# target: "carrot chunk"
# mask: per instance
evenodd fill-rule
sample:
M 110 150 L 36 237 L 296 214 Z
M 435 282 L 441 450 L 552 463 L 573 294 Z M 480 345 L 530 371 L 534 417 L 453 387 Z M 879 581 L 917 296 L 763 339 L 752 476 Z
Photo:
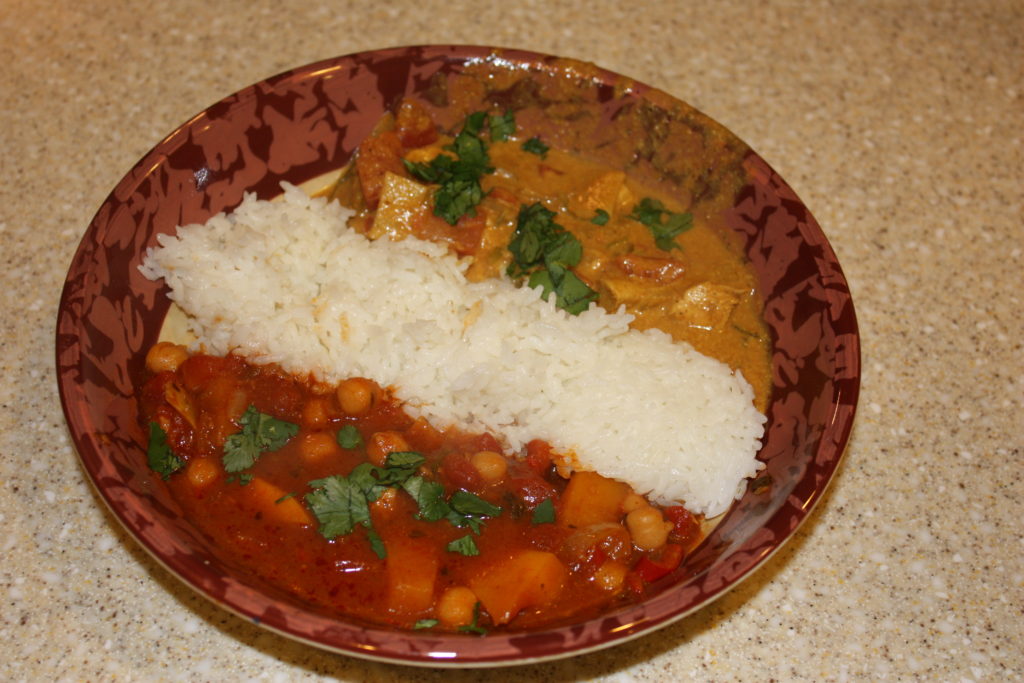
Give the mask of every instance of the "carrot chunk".
M 429 609 L 434 603 L 435 586 L 439 565 L 439 558 L 435 549 L 428 543 L 408 538 L 397 537 L 383 540 L 387 552 L 386 569 L 388 584 L 388 604 L 391 609 L 402 614 L 414 614 Z
M 245 486 L 251 501 L 263 514 L 265 519 L 287 524 L 312 525 L 314 521 L 311 515 L 298 499 L 294 497 L 287 497 L 287 492 L 264 479 L 256 477 Z
M 558 517 L 559 524 L 568 527 L 581 528 L 596 524 L 620 521 L 622 515 L 621 508 L 622 503 L 631 490 L 628 485 L 602 476 L 594 472 L 580 471 L 573 473 L 562 497 L 562 503 Z
M 561 592 L 567 579 L 567 570 L 553 553 L 535 550 L 522 550 L 505 561 L 494 565 L 481 575 L 470 581 L 470 586 L 496 625 L 508 623 L 523 609 L 543 606 L 555 600 Z

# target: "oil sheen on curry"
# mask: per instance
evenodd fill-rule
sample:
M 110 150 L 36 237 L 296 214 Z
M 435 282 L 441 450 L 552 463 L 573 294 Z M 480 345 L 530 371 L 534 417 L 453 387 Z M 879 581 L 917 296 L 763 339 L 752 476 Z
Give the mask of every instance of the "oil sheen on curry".
M 623 483 L 587 471 L 564 477 L 549 443 L 534 439 L 521 453 L 504 450 L 500 434 L 468 433 L 411 416 L 388 388 L 360 376 L 331 385 L 286 373 L 275 365 L 254 365 L 237 356 L 215 357 L 164 340 L 147 354 L 148 380 L 140 393 L 142 417 L 150 432 L 149 465 L 162 475 L 187 516 L 245 571 L 326 613 L 402 629 L 476 634 L 531 629 L 577 621 L 646 598 L 700 540 L 702 520 L 679 505 L 656 505 Z M 489 80 L 492 97 L 470 92 L 464 102 L 491 102 L 489 109 L 465 106 L 453 95 L 441 107 L 429 100 L 404 100 L 380 124 L 323 194 L 355 210 L 350 226 L 374 239 L 400 239 L 408 235 L 440 242 L 470 260 L 469 279 L 509 277 L 537 287 L 572 314 L 591 304 L 632 313 L 635 328 L 655 327 L 740 371 L 754 389 L 756 406 L 764 411 L 770 392 L 770 348 L 753 275 L 715 220 L 736 189 L 727 183 L 681 198 L 625 165 L 613 166 L 560 137 L 531 135 L 528 97 L 509 95 L 500 78 Z

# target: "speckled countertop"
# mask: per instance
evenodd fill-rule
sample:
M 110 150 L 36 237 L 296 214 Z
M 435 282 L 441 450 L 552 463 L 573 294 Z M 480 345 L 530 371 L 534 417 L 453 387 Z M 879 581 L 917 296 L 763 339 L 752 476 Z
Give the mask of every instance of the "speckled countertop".
M 749 580 L 719 601 L 671 626 L 620 647 L 558 663 L 504 670 L 502 680 L 1020 680 L 1024 675 L 1024 405 L 1022 286 L 1024 282 L 1024 5 L 1018 0 L 953 1 L 616 3 L 603 1 L 475 3 L 458 0 L 380 3 L 236 2 L 116 3 L 2 0 L 0 15 L 0 506 L 0 680 L 476 680 L 487 673 L 405 669 L 328 654 L 261 630 L 200 598 L 157 564 L 122 530 L 89 486 L 69 441 L 58 401 L 53 358 L 54 321 L 63 278 L 76 245 L 101 201 L 136 160 L 173 128 L 222 96 L 281 70 L 339 54 L 402 44 L 449 42 L 515 46 L 597 62 L 678 95 L 732 129 L 779 171 L 816 215 L 840 258 L 854 294 L 863 340 L 864 373 L 859 414 L 844 461 L 828 494 L 794 539 Z

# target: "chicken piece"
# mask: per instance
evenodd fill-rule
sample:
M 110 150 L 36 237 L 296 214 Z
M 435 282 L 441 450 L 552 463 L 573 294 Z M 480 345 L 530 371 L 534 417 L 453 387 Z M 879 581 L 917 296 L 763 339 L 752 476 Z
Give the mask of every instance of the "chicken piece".
M 375 240 L 385 235 L 395 241 L 403 239 L 410 233 L 410 217 L 423 207 L 428 198 L 428 188 L 420 183 L 393 173 L 388 172 L 384 176 L 378 209 L 368 234 L 369 238 Z
M 600 209 L 606 212 L 613 217 L 618 213 L 621 207 L 631 207 L 634 201 L 632 193 L 625 185 L 625 173 L 621 171 L 609 171 L 601 175 L 582 190 L 569 196 L 569 205 L 572 212 L 581 217 L 588 218 L 592 216 Z
M 721 328 L 727 323 L 733 311 L 743 294 L 742 290 L 714 283 L 704 282 L 689 288 L 672 306 L 672 312 L 682 316 L 693 326 L 709 330 Z

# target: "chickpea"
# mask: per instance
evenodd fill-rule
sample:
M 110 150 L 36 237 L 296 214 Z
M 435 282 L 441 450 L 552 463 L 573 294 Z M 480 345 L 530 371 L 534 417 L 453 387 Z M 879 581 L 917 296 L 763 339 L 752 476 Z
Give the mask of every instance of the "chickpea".
M 174 372 L 188 357 L 188 353 L 186 347 L 168 342 L 157 342 L 148 352 L 146 356 L 146 365 L 147 369 L 154 373 L 167 371 Z
M 593 577 L 594 583 L 604 590 L 610 593 L 618 593 L 622 588 L 628 571 L 627 567 L 623 564 L 614 560 L 607 560 L 594 572 Z
M 369 460 L 375 465 L 382 468 L 386 462 L 387 455 L 394 452 L 401 452 L 410 450 L 408 443 L 400 433 L 393 431 L 381 431 L 373 434 L 370 438 L 367 444 L 367 455 Z
M 446 589 L 438 601 L 436 609 L 436 616 L 443 625 L 450 627 L 455 627 L 472 624 L 474 613 L 477 602 L 477 597 L 468 587 L 458 586 Z
M 357 377 L 344 380 L 338 386 L 336 394 L 341 408 L 347 415 L 358 416 L 366 414 L 373 408 L 378 396 L 378 388 L 375 383 L 364 378 Z
M 186 475 L 190 483 L 197 489 L 203 488 L 213 482 L 216 478 L 219 472 L 219 466 L 210 458 L 195 458 L 189 461 L 186 470 Z
M 649 503 L 641 496 L 634 492 L 630 492 L 623 500 L 621 506 L 623 514 L 627 514 L 638 508 L 649 506 Z
M 507 472 L 508 463 L 505 457 L 501 454 L 494 451 L 485 450 L 474 453 L 469 460 L 483 480 L 488 483 L 494 483 L 502 480 Z
M 302 438 L 299 444 L 299 449 L 302 456 L 307 462 L 317 462 L 337 452 L 340 448 L 337 443 L 335 437 L 330 432 L 322 431 L 306 433 Z
M 323 428 L 327 426 L 329 415 L 328 405 L 326 400 L 317 398 L 312 398 L 303 406 L 302 417 L 302 422 L 306 425 L 316 428 Z
M 673 527 L 672 523 L 664 520 L 660 511 L 650 506 L 634 509 L 626 517 L 626 525 L 632 538 L 634 545 L 643 550 L 654 550 L 663 546 L 667 541 L 669 533 Z

